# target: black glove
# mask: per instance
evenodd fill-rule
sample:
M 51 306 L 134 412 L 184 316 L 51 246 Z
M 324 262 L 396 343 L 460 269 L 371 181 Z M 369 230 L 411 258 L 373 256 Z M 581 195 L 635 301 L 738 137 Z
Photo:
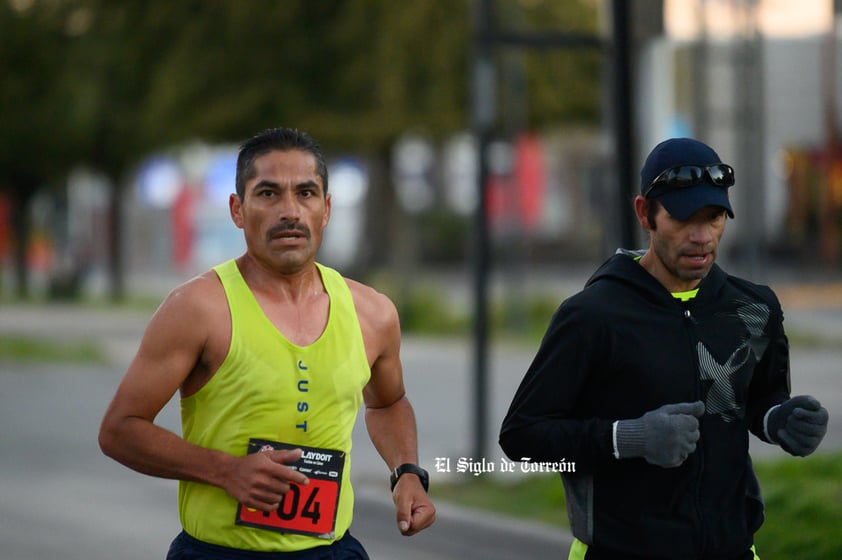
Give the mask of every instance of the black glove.
M 767 421 L 767 432 L 773 442 L 779 444 L 785 451 L 795 456 L 806 456 L 814 452 L 822 440 L 827 430 L 828 412 L 813 396 L 795 396 L 776 407 L 770 412 Z
M 665 468 L 680 466 L 696 448 L 696 443 L 700 437 L 698 418 L 704 414 L 705 407 L 703 402 L 697 401 L 692 403 L 681 403 L 665 405 L 653 411 L 648 412 L 638 419 L 618 421 L 616 428 L 617 451 L 619 458 L 643 457 L 648 463 Z

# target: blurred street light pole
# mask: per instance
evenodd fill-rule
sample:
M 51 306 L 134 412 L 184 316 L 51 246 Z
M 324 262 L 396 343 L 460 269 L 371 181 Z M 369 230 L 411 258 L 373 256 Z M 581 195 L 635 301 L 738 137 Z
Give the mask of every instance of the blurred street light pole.
M 488 281 L 490 274 L 490 240 L 487 207 L 487 183 L 489 175 L 488 148 L 491 142 L 496 115 L 496 73 L 492 50 L 497 47 L 537 49 L 580 48 L 605 50 L 604 42 L 596 35 L 573 33 L 538 33 L 497 29 L 494 21 L 492 0 L 474 0 L 473 24 L 474 30 L 472 88 L 472 128 L 477 141 L 478 159 L 478 202 L 475 213 L 473 259 L 474 331 L 474 458 L 484 458 L 488 431 L 487 420 L 488 398 Z M 631 92 L 630 21 L 627 0 L 612 0 L 612 100 L 617 168 L 617 184 L 619 189 L 621 246 L 630 247 L 634 246 L 634 231 L 627 196 L 633 191 L 634 175 L 632 160 L 634 153 Z
M 488 151 L 495 114 L 495 71 L 488 38 L 491 28 L 491 0 L 477 0 L 474 5 L 475 9 L 474 18 L 475 32 L 472 91 L 472 123 L 477 143 L 478 157 L 478 201 L 475 213 L 475 226 L 473 250 L 474 341 L 474 457 L 483 458 L 487 432 L 487 407 L 488 303 L 488 276 L 490 268 L 490 239 L 487 214 Z
M 617 178 L 618 195 L 617 199 L 619 216 L 621 247 L 632 247 L 636 245 L 634 219 L 629 201 L 635 194 L 635 178 L 634 159 L 636 154 L 633 115 L 634 105 L 631 55 L 633 48 L 631 33 L 630 2 L 626 0 L 612 0 L 611 19 L 612 25 L 611 60 L 612 94 L 615 157 Z

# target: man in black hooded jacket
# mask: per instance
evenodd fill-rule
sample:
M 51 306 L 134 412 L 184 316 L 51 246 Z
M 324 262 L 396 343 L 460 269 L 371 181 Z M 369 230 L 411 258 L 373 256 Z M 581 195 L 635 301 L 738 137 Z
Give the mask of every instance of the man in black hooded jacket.
M 577 470 L 562 474 L 574 538 L 569 560 L 751 560 L 757 558 L 752 537 L 763 522 L 764 505 L 748 452 L 748 431 L 798 457 L 813 453 L 826 433 L 828 413 L 813 396 L 790 396 L 789 353 L 780 304 L 772 289 L 729 275 L 714 263 L 727 218 L 733 216 L 727 189 L 734 184 L 734 171 L 707 145 L 688 138 L 666 140 L 653 149 L 641 170 L 641 195 L 634 199 L 635 214 L 651 239 L 648 250 L 636 252 L 621 250 L 600 267 L 581 292 L 565 301 L 554 315 L 540 347 L 513 400 L 500 432 L 500 445 L 511 459 L 547 462 L 574 461 Z

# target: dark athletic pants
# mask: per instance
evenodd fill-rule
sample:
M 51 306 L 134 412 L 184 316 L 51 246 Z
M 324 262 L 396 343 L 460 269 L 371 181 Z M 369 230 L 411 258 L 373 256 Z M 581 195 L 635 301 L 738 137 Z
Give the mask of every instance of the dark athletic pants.
M 319 546 L 309 550 L 294 552 L 259 552 L 234 549 L 206 543 L 190 536 L 183 530 L 174 540 L 171 545 L 166 560 L 339 560 L 370 560 L 361 543 L 347 532 L 340 540 L 326 546 Z

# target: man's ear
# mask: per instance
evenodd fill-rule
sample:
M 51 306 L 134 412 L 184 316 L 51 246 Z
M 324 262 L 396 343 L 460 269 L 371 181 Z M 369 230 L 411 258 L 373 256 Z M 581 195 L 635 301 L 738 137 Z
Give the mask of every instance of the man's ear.
M 323 223 L 322 225 L 323 229 L 326 228 L 329 222 L 331 212 L 332 200 L 331 194 L 325 194 L 325 215 L 323 219 Z
M 233 222 L 239 229 L 243 229 L 244 222 L 242 216 L 242 203 L 239 197 L 236 193 L 229 194 L 229 211 Z
M 641 195 L 637 195 L 634 200 L 634 207 L 636 216 L 643 229 L 647 231 L 654 229 L 650 223 L 648 217 L 649 206 L 650 202 Z

